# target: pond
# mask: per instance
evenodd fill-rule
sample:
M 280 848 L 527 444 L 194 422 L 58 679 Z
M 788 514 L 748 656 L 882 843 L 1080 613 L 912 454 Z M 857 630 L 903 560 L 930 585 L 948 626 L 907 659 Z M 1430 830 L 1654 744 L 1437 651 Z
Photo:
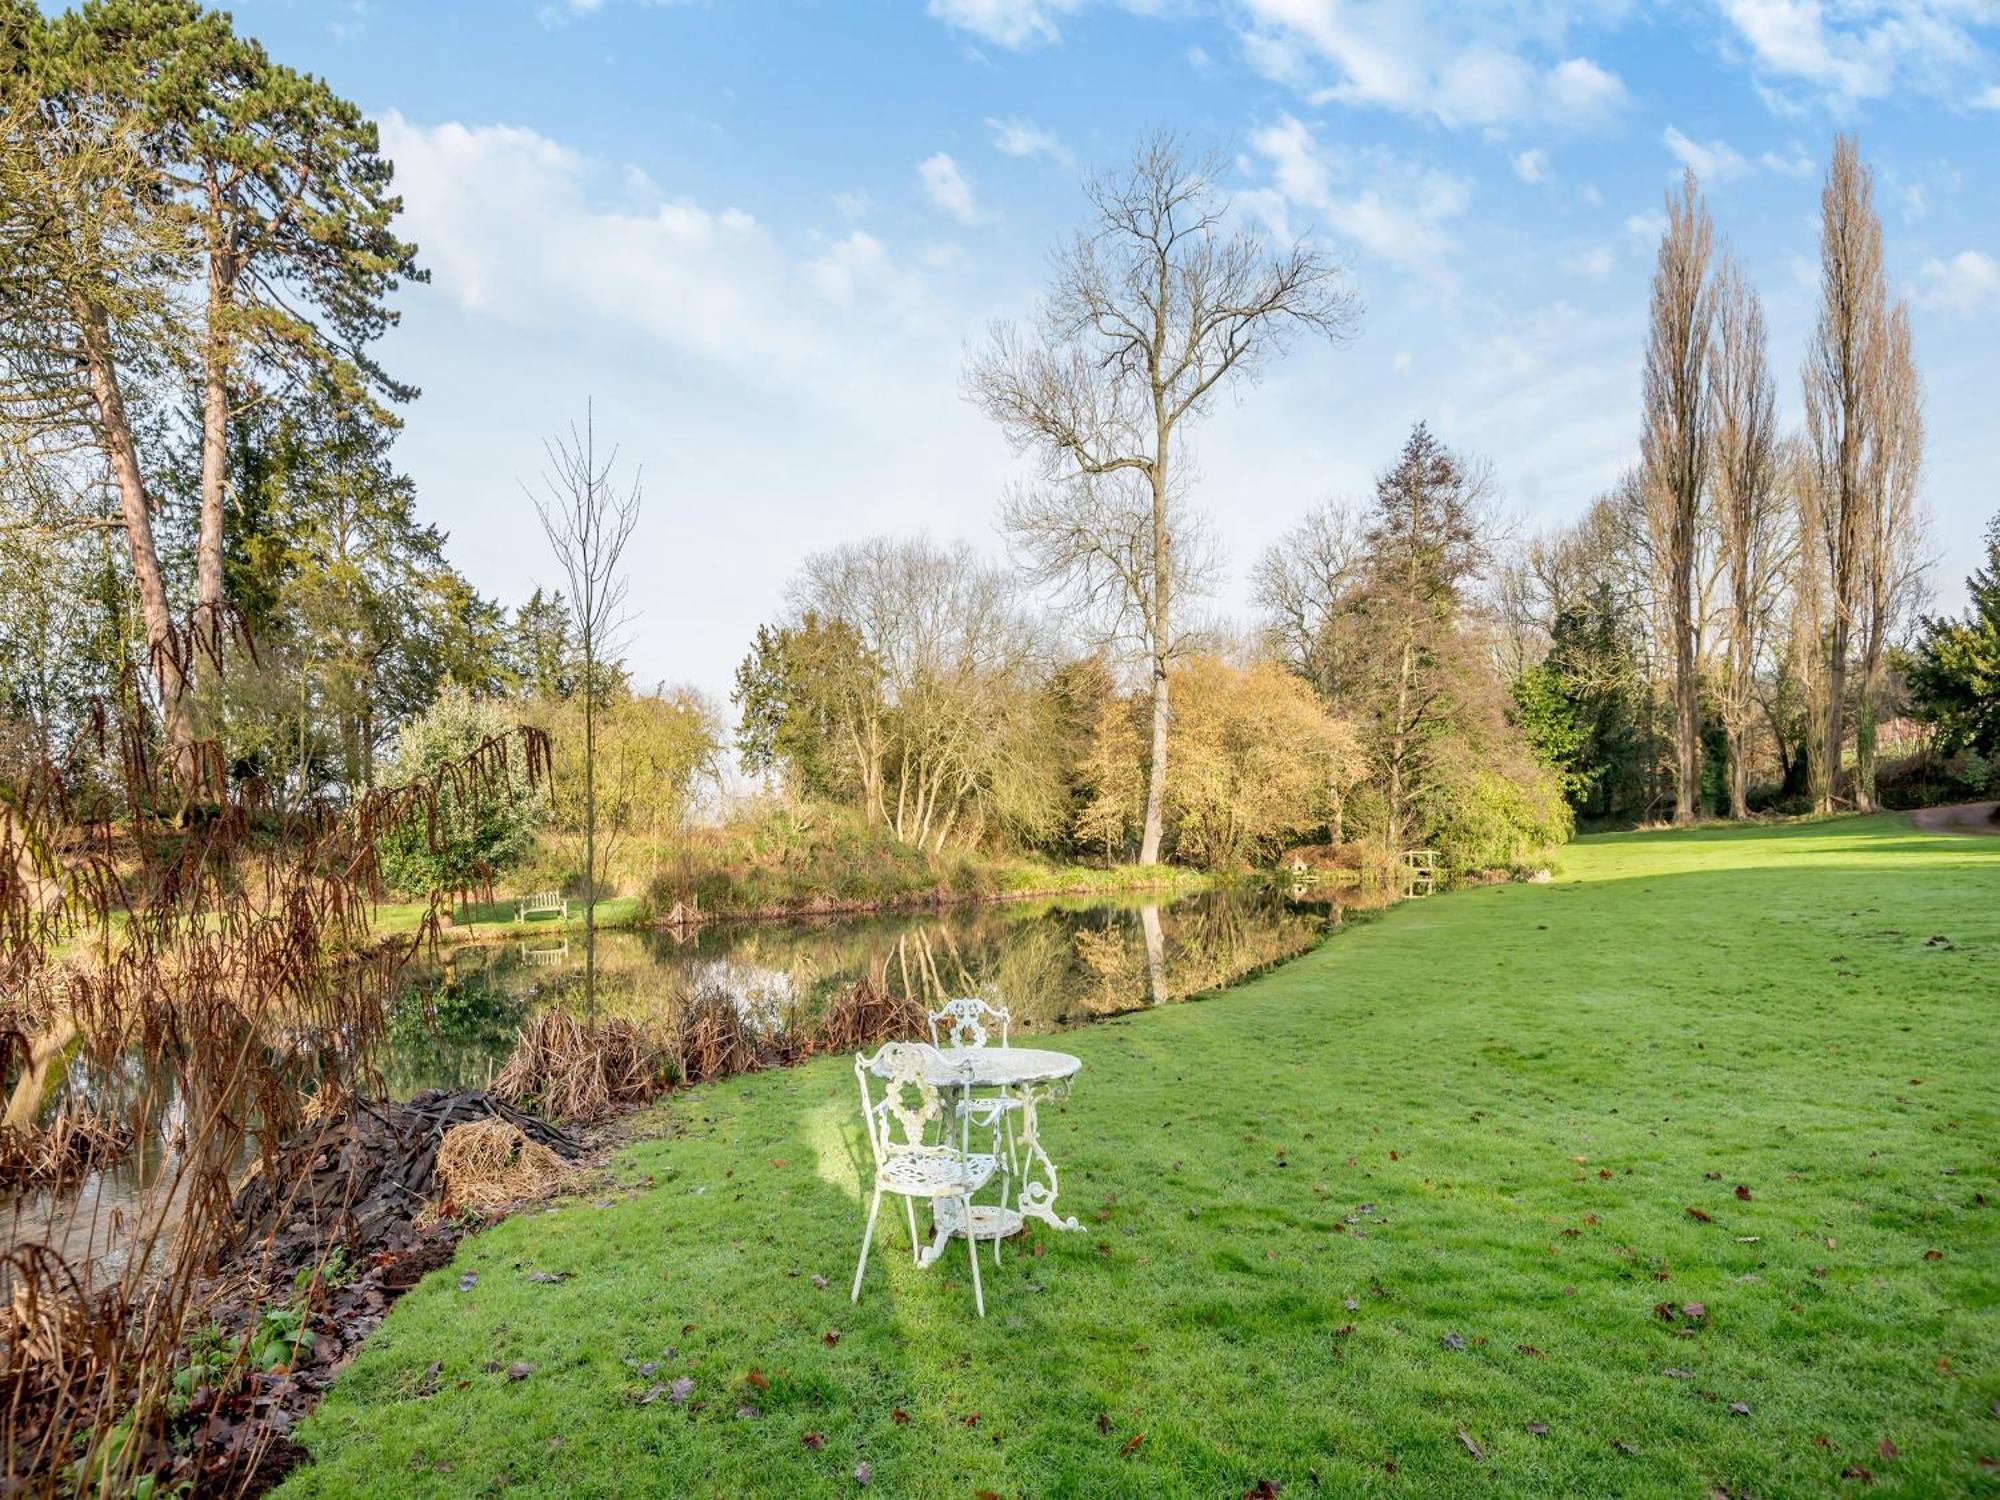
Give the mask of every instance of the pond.
M 598 1008 L 602 1014 L 661 1021 L 692 997 L 723 994 L 733 1001 L 748 1031 L 768 1039 L 812 1020 L 828 1003 L 866 981 L 884 994 L 913 997 L 931 1011 L 952 995 L 977 994 L 1010 1010 L 1015 1033 L 1039 1033 L 1194 996 L 1236 981 L 1311 948 L 1343 918 L 1324 890 L 1259 883 L 1215 889 L 1166 901 L 1141 895 L 978 904 L 912 914 L 708 924 L 681 935 L 663 928 L 598 934 Z M 495 940 L 458 944 L 410 973 L 391 1017 L 383 1082 L 397 1099 L 431 1087 L 485 1086 L 503 1066 L 522 1022 L 559 996 L 576 1002 L 584 963 L 581 935 L 494 928 Z M 162 1132 L 123 1164 L 62 1193 L 21 1194 L 0 1211 L 0 1232 L 15 1243 L 47 1237 L 68 1254 L 115 1253 L 116 1228 L 139 1205 L 149 1185 L 171 1177 L 172 1088 L 154 1090 Z M 46 1109 L 102 1086 L 79 1070 L 47 1090 Z

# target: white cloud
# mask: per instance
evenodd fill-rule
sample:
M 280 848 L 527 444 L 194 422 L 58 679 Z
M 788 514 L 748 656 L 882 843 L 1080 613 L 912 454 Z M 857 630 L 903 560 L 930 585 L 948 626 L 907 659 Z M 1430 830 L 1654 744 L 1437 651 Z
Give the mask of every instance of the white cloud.
M 806 263 L 802 269 L 824 295 L 834 302 L 845 305 L 852 302 L 858 289 L 870 282 L 878 280 L 888 267 L 887 249 L 881 241 L 857 228 L 828 248 L 824 254 Z
M 1767 169 L 1782 175 L 1804 180 L 1814 177 L 1818 169 L 1817 165 L 1800 144 L 1794 141 L 1790 146 L 1788 155 L 1767 151 L 1761 155 L 1760 162 Z
M 1077 0 L 930 0 L 925 9 L 929 15 L 1005 48 L 1018 51 L 1059 40 L 1056 16 L 1073 9 Z
M 1918 299 L 1929 305 L 1964 314 L 2000 308 L 2000 261 L 1981 251 L 1967 249 L 1947 260 L 1929 259 L 1919 268 Z
M 1837 109 L 1888 95 L 1900 85 L 1938 92 L 1984 59 L 1967 26 L 1989 25 L 1995 17 L 1990 0 L 1804 0 L 1723 0 L 1723 11 L 1763 72 L 1812 88 Z M 1779 94 L 1766 94 L 1767 102 L 1780 101 L 1787 114 L 1794 107 Z
M 1723 182 L 1746 175 L 1750 170 L 1750 163 L 1732 147 L 1720 139 L 1711 140 L 1706 143 L 1695 141 L 1671 125 L 1665 130 L 1663 138 L 1668 148 L 1681 163 L 1706 182 Z
M 1311 102 L 1375 107 L 1455 125 L 1498 127 L 1534 119 L 1565 127 L 1589 127 L 1616 112 L 1627 99 L 1623 83 L 1597 63 L 1578 55 L 1551 62 L 1529 53 L 1560 53 L 1567 12 L 1564 6 L 1472 8 L 1436 0 L 1243 0 L 1245 55 L 1257 70 L 1302 92 Z
M 1609 275 L 1615 265 L 1616 258 L 1613 250 L 1607 246 L 1598 246 L 1565 258 L 1562 263 L 1564 269 L 1574 274 L 1600 280 Z
M 1189 65 L 1198 71 L 1206 72 L 1211 64 L 1211 58 L 1206 49 L 1198 45 L 1193 45 L 1188 48 L 1185 55 Z
M 1668 221 L 1663 213 L 1653 211 L 1628 215 L 1624 227 L 1629 234 L 1642 239 L 1658 239 L 1666 230 Z
M 836 311 L 865 286 L 880 310 L 909 309 L 917 293 L 913 278 L 894 266 L 883 243 L 856 229 L 811 255 L 793 255 L 749 212 L 666 196 L 644 178 L 587 158 L 530 129 L 503 125 L 423 127 L 392 111 L 379 120 L 384 154 L 396 162 L 398 187 L 407 207 L 398 228 L 418 243 L 442 295 L 483 318 L 579 338 L 593 330 L 640 336 L 764 383 L 820 379 L 843 364 L 856 332 Z
M 1304 123 L 1286 114 L 1278 124 L 1253 132 L 1251 147 L 1269 165 L 1273 186 L 1266 192 L 1246 195 L 1246 206 L 1264 213 L 1281 231 L 1290 233 L 1288 209 L 1296 208 L 1387 263 L 1442 275 L 1442 263 L 1457 247 L 1448 225 L 1464 213 L 1471 193 L 1465 180 L 1379 148 L 1352 150 L 1322 143 Z
M 1623 107 L 1627 100 L 1625 88 L 1618 78 L 1589 59 L 1580 57 L 1565 60 L 1551 71 L 1548 82 L 1551 101 L 1560 113 L 1583 122 L 1589 122 L 1611 115 Z
M 1513 169 L 1518 177 L 1531 184 L 1542 182 L 1547 176 L 1549 168 L 1549 153 L 1539 147 L 1518 152 L 1511 158 Z
M 1973 97 L 1972 103 L 1975 108 L 2000 111 L 2000 84 L 1988 87 Z
M 1066 165 L 1073 163 L 1074 157 L 1056 134 L 1018 116 L 1001 119 L 989 117 L 986 122 L 997 150 L 1010 157 L 1025 157 L 1044 155 Z
M 979 222 L 981 216 L 971 186 L 953 158 L 947 153 L 939 152 L 921 162 L 916 169 L 926 195 L 935 207 L 961 223 L 971 225 Z

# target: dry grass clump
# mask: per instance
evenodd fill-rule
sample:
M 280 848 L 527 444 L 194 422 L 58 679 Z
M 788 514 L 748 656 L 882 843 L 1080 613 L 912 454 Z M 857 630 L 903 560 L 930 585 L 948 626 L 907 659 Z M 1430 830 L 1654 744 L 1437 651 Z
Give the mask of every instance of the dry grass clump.
M 27 1130 L 0 1125 L 0 1184 L 10 1187 L 67 1185 L 95 1170 L 111 1167 L 133 1149 L 133 1131 L 122 1122 L 85 1111 L 63 1110 L 45 1127 Z
M 618 1109 L 647 1103 L 671 1083 L 671 1064 L 663 1049 L 631 1022 L 620 1018 L 584 1019 L 565 1009 L 554 1008 L 537 1013 L 522 1029 L 513 1053 L 492 1086 L 495 1094 L 514 1103 L 533 1102 L 549 1117 L 569 1121 L 600 1120 Z
M 450 1210 L 488 1212 L 550 1191 L 562 1178 L 566 1164 L 555 1151 L 535 1141 L 509 1122 L 498 1117 L 454 1126 L 444 1134 L 436 1154 L 436 1171 L 443 1187 L 443 1202 Z
M 759 1068 L 766 1061 L 733 996 L 721 988 L 704 988 L 689 998 L 676 1012 L 669 1042 L 677 1077 L 686 1084 L 710 1081 Z
M 882 1040 L 923 1038 L 926 1034 L 926 1006 L 906 992 L 898 995 L 865 975 L 852 989 L 833 999 L 813 1030 L 807 1052 L 851 1052 Z

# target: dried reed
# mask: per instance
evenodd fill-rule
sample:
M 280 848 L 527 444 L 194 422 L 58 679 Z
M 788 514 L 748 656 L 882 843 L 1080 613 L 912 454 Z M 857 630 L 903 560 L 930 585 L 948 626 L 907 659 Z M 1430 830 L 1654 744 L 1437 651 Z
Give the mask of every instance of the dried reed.
M 566 1164 L 553 1150 L 533 1140 L 513 1124 L 498 1118 L 454 1126 L 445 1133 L 437 1151 L 436 1171 L 444 1189 L 442 1205 L 447 1211 L 487 1212 L 551 1191 L 566 1173 Z

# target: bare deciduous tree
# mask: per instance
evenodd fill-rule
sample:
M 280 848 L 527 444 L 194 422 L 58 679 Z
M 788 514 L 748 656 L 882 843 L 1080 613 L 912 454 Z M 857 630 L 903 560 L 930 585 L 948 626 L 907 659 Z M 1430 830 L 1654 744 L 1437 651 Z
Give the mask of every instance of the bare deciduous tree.
M 1880 222 L 1872 205 L 1872 172 L 1861 162 L 1855 137 L 1840 135 L 1823 189 L 1821 232 L 1821 305 L 1803 376 L 1808 441 L 1815 466 L 1815 537 L 1826 579 L 1825 741 L 1813 794 L 1822 810 L 1832 809 L 1844 748 L 1844 718 L 1853 632 L 1861 611 L 1860 593 L 1872 529 L 1870 486 L 1871 455 L 1880 435 L 1879 394 L 1886 309 Z
M 1364 559 L 1363 520 L 1357 505 L 1329 501 L 1313 510 L 1264 553 L 1253 574 L 1253 598 L 1263 618 L 1266 638 L 1281 659 L 1325 696 L 1339 678 L 1344 635 L 1340 629 L 1342 603 L 1361 578 Z
M 1078 504 L 1123 518 L 1123 507 L 1106 506 L 1102 485 L 1131 475 L 1142 483 L 1149 504 L 1146 585 L 1127 602 L 1142 625 L 1152 698 L 1152 733 L 1141 863 L 1158 861 L 1165 801 L 1175 569 L 1170 503 L 1179 469 L 1174 443 L 1183 422 L 1200 415 L 1224 382 L 1250 374 L 1300 330 L 1338 339 L 1352 332 L 1359 310 L 1336 262 L 1303 242 L 1273 253 L 1257 234 L 1228 228 L 1229 205 L 1218 186 L 1220 160 L 1189 155 L 1175 136 L 1161 131 L 1143 141 L 1126 170 L 1086 182 L 1092 222 L 1058 253 L 1050 286 L 1032 329 L 999 324 L 967 372 L 968 395 L 1000 425 L 1017 448 L 1037 453 L 1046 483 Z M 1056 502 L 1051 498 L 1034 507 L 1042 515 Z
M 1707 369 L 1715 297 L 1709 273 L 1713 227 L 1692 170 L 1685 172 L 1680 192 L 1667 194 L 1668 226 L 1662 239 L 1652 290 L 1650 330 L 1645 362 L 1642 452 L 1648 507 L 1654 518 L 1669 648 L 1673 660 L 1676 742 L 1676 822 L 1692 822 L 1699 774 L 1697 643 L 1693 609 L 1694 577 L 1702 494 L 1708 476 Z
M 594 1011 L 596 858 L 595 734 L 598 706 L 604 687 L 603 664 L 616 657 L 627 620 L 628 581 L 622 571 L 622 557 L 638 518 L 642 492 L 636 472 L 629 486 L 615 484 L 616 448 L 600 462 L 595 451 L 594 412 L 588 406 L 584 427 L 545 442 L 546 463 L 540 495 L 523 486 L 535 508 L 553 554 L 567 578 L 583 660 L 585 819 L 584 888 L 586 1005 Z
M 1924 545 L 1928 530 L 1918 490 L 1924 437 L 1921 380 L 1915 365 L 1907 306 L 1899 301 L 1888 315 L 1877 377 L 1877 428 L 1867 479 L 1869 530 L 1860 603 L 1860 679 L 1856 718 L 1856 802 L 1861 811 L 1875 806 L 1876 737 L 1885 651 L 1898 627 L 1907 623 L 1921 601 L 1925 567 Z
M 1740 820 L 1748 815 L 1748 731 L 1754 709 L 1753 685 L 1770 606 L 1769 594 L 1782 542 L 1775 384 L 1768 367 L 1762 302 L 1733 258 L 1725 257 L 1718 275 L 1715 338 L 1711 352 L 1709 420 L 1713 463 L 1713 507 L 1727 592 L 1723 719 L 1729 747 L 1729 789 L 1731 816 Z
M 1003 779 L 1003 762 L 1021 747 L 1007 730 L 1025 695 L 1038 645 L 1031 623 L 1017 607 L 1017 586 L 1007 573 L 981 561 L 968 545 L 876 536 L 809 557 L 787 595 L 797 615 L 844 622 L 866 655 L 865 684 L 844 703 L 839 734 L 853 760 L 866 814 L 908 844 L 940 852 L 956 834 L 977 831 Z

